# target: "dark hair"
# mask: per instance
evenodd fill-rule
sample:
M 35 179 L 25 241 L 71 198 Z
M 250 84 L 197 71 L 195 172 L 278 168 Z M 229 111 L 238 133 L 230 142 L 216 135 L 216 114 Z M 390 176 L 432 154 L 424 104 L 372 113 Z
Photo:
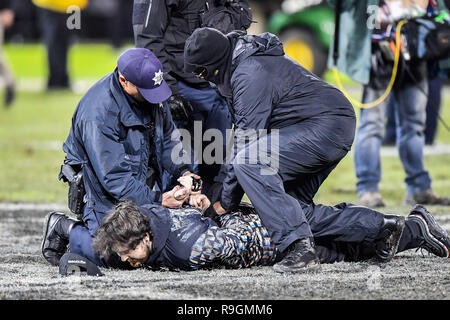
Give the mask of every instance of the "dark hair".
M 116 246 L 120 245 L 132 250 L 140 243 L 147 233 L 151 234 L 150 226 L 148 217 L 141 212 L 136 204 L 129 200 L 125 200 L 118 203 L 115 207 L 103 220 L 100 226 L 94 236 L 92 247 L 101 257 L 105 257 L 111 254 Z

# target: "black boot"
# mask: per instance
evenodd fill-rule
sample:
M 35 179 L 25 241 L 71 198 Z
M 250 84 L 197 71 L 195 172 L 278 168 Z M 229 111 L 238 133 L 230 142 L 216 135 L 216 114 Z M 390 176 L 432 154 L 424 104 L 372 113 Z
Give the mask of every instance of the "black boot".
M 42 245 L 42 253 L 45 259 L 51 264 L 55 266 L 59 265 L 60 258 L 63 256 L 67 249 L 69 242 L 69 238 L 70 232 L 75 224 L 76 224 L 80 221 L 70 218 L 62 213 L 52 212 L 46 216 L 46 219 L 44 225 L 44 231 Z
M 4 105 L 6 108 L 10 107 L 13 102 L 15 98 L 15 87 L 13 86 L 8 86 L 5 88 Z
M 288 252 L 284 258 L 279 262 L 272 267 L 276 272 L 283 273 L 288 273 L 303 272 L 317 269 L 320 265 L 319 259 L 317 255 L 314 242 L 312 238 L 304 238 L 296 241 L 288 247 Z
M 397 251 L 398 247 L 405 225 L 405 217 L 392 215 L 384 215 L 383 220 L 384 218 L 383 224 L 380 229 L 380 231 L 375 242 L 375 254 L 377 259 L 381 262 L 388 262 L 392 260 Z

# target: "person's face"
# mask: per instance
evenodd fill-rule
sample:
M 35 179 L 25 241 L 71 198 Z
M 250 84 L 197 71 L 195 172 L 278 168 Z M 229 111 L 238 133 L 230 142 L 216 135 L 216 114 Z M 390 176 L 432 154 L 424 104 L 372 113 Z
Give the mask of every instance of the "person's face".
M 146 101 L 145 99 L 139 91 L 139 90 L 136 86 L 126 79 L 123 75 L 119 74 L 119 81 L 126 92 L 128 94 L 132 97 L 137 101 L 141 102 L 145 102 Z
M 135 249 L 131 249 L 123 246 L 117 246 L 114 250 L 119 256 L 123 262 L 127 262 L 131 264 L 133 267 L 138 268 L 142 266 L 147 260 L 151 253 L 152 249 L 152 242 L 150 241 L 150 237 L 148 233 L 147 233 L 146 237 L 137 245 Z

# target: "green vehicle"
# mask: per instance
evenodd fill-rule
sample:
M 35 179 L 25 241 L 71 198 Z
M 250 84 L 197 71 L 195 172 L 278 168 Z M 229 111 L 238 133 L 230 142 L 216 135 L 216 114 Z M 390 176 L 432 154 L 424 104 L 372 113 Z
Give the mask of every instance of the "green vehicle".
M 334 33 L 334 20 L 335 18 L 333 9 L 326 4 L 325 1 L 312 1 L 284 0 L 282 7 L 286 10 L 275 12 L 270 18 L 268 24 L 268 31 L 279 36 L 280 40 L 283 42 L 286 54 L 317 75 L 322 76 L 327 68 L 328 51 L 330 47 Z

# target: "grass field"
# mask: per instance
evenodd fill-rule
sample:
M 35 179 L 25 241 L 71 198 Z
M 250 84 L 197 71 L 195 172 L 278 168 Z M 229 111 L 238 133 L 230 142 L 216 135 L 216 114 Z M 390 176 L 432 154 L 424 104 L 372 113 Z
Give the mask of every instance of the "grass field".
M 45 83 L 45 52 L 40 45 L 10 46 L 5 49 L 18 78 L 20 90 L 15 105 L 9 110 L 0 107 L 0 300 L 12 299 L 67 300 L 99 299 L 132 300 L 197 300 L 200 304 L 223 299 L 240 300 L 264 300 L 393 299 L 449 299 L 450 284 L 448 259 L 425 257 L 412 250 L 399 254 L 391 263 L 380 265 L 372 262 L 352 263 L 345 262 L 321 266 L 320 272 L 313 274 L 279 275 L 269 267 L 235 270 L 204 270 L 193 272 L 152 272 L 148 270 L 123 271 L 102 269 L 106 276 L 100 278 L 62 277 L 58 275 L 58 268 L 50 266 L 41 256 L 40 247 L 44 217 L 49 211 L 58 210 L 66 212 L 67 187 L 56 179 L 64 156 L 62 146 L 70 127 L 72 114 L 84 90 L 99 78 L 113 69 L 118 53 L 106 45 L 76 45 L 71 51 L 69 60 L 72 80 L 76 85 L 76 92 L 62 91 L 47 93 L 42 90 Z M 325 182 L 315 199 L 317 203 L 332 204 L 345 201 L 352 202 L 356 201 L 353 161 L 351 152 Z M 383 157 L 383 180 L 380 187 L 388 206 L 384 212 L 407 214 L 407 209 L 401 205 L 404 191 L 404 175 L 399 158 L 388 154 Z M 425 156 L 425 163 L 433 178 L 434 189 L 441 194 L 450 195 L 450 153 Z M 441 226 L 450 232 L 450 217 L 447 207 L 431 208 Z M 444 89 L 443 119 L 450 124 L 450 89 Z M 440 126 L 437 144 L 450 144 L 450 133 Z M 177 305 L 162 309 L 165 317 L 176 318 Z M 358 96 L 359 88 L 347 80 L 346 85 Z M 274 308 L 274 318 L 284 312 L 279 308 Z M 194 306 L 198 303 L 190 301 L 187 305 Z
M 20 90 L 16 102 L 11 109 L 0 108 L 0 202 L 51 202 L 64 203 L 66 199 L 66 186 L 56 179 L 63 159 L 62 144 L 66 138 L 70 127 L 72 114 L 84 90 L 102 76 L 114 69 L 118 53 L 106 44 L 85 44 L 75 46 L 70 51 L 69 60 L 72 82 L 84 89 L 80 92 L 62 91 L 47 93 L 43 90 L 46 75 L 45 50 L 41 45 L 8 45 L 6 52 L 18 79 Z M 354 170 L 351 152 L 330 176 L 316 196 L 316 203 L 332 204 L 344 201 L 352 202 L 356 201 Z M 386 156 L 383 160 L 383 177 L 380 189 L 388 205 L 394 207 L 400 206 L 404 191 L 404 173 L 398 157 Z M 440 194 L 450 194 L 450 154 L 425 156 L 425 163 L 433 178 L 434 189 Z M 446 122 L 450 124 L 450 91 L 447 87 L 444 91 L 442 115 Z M 450 133 L 440 124 L 437 140 L 437 144 L 450 144 Z M 360 88 L 347 81 L 347 85 L 357 98 Z M 328 73 L 325 79 L 334 80 Z

